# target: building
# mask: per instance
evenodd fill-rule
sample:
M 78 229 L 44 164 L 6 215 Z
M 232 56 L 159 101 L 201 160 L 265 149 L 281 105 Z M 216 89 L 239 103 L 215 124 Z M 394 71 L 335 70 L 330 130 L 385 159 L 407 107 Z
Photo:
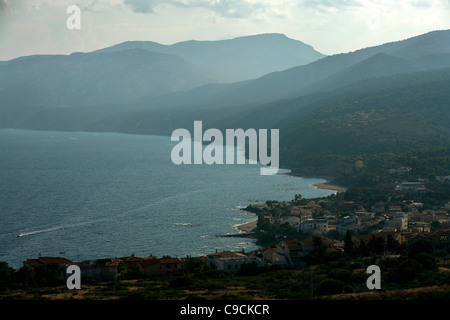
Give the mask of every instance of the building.
M 295 206 L 291 208 L 291 215 L 294 216 L 298 216 L 303 220 L 311 218 L 314 212 L 314 210 L 311 206 L 307 205 L 303 206 Z
M 375 213 L 385 213 L 385 203 L 383 202 L 376 202 L 378 203 L 374 203 L 371 208 Z
M 389 213 L 403 212 L 402 211 L 402 207 L 400 206 L 389 206 L 388 209 Z
M 386 226 L 389 226 L 398 227 L 400 231 L 406 230 L 408 227 L 408 220 L 407 216 L 403 213 L 402 212 L 398 212 L 394 217 L 386 222 Z
M 108 281 L 110 281 L 118 279 L 118 268 L 121 261 L 117 258 L 104 258 L 106 259 L 101 259 L 79 262 L 73 264 L 79 266 L 81 272 L 81 276 L 82 282 Z
M 316 230 L 324 233 L 328 232 L 328 221 L 324 219 L 310 219 L 303 221 L 300 225 L 300 231 Z
M 418 188 L 423 188 L 424 186 L 422 182 L 403 182 L 395 187 L 395 190 L 399 191 L 403 191 L 410 190 Z
M 287 265 L 288 263 L 285 256 L 279 253 L 276 247 L 272 247 L 274 248 L 268 248 L 261 251 L 260 252 L 262 256 L 263 260 L 264 265 L 277 265 L 279 264 L 283 265 Z
M 278 224 L 282 224 L 287 223 L 291 225 L 296 225 L 300 224 L 301 220 L 298 216 L 284 216 L 286 217 L 282 217 L 279 219 L 277 221 Z
M 394 174 L 404 174 L 411 171 L 411 168 L 407 167 L 401 167 L 397 168 L 389 169 L 388 172 Z
M 408 223 L 408 231 L 414 233 L 429 233 L 431 230 L 431 224 L 427 222 L 423 222 L 420 221 L 416 222 L 412 222 Z
M 336 231 L 340 234 L 346 234 L 348 230 L 349 231 L 358 230 L 361 228 L 361 221 L 359 217 L 357 216 L 347 216 L 340 220 L 339 220 L 335 227 L 336 227 Z
M 276 246 L 277 254 L 285 258 L 279 261 L 286 261 L 285 265 L 296 267 L 301 266 L 305 266 L 304 258 L 308 255 L 315 250 L 315 244 L 313 238 L 309 238 L 302 241 L 294 240 L 286 240 L 281 242 Z
M 144 276 L 150 276 L 155 274 L 168 273 L 172 273 L 176 272 L 181 271 L 181 259 L 168 257 L 164 258 L 156 259 L 158 258 L 148 259 L 144 261 L 140 262 L 141 269 Z
M 22 263 L 25 265 L 29 265 L 36 266 L 47 264 L 55 263 L 59 265 L 66 266 L 72 265 L 74 263 L 73 262 L 65 258 L 61 257 L 42 257 L 40 256 L 36 259 L 28 259 Z
M 241 270 L 242 265 L 255 263 L 258 267 L 262 267 L 264 265 L 263 260 L 253 255 L 251 256 L 245 255 L 244 253 L 228 251 L 225 251 L 207 255 L 208 260 L 207 261 L 208 266 L 219 270 L 223 270 L 235 273 Z

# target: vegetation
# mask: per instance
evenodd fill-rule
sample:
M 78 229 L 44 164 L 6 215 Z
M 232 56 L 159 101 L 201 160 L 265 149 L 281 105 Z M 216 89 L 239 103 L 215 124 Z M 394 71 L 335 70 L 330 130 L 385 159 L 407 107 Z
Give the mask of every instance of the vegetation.
M 385 257 L 378 255 L 352 257 L 347 254 L 335 252 L 324 252 L 314 265 L 299 269 L 292 269 L 281 266 L 257 268 L 250 265 L 237 274 L 208 268 L 202 260 L 194 258 L 186 263 L 181 273 L 156 275 L 147 278 L 137 277 L 115 281 L 90 284 L 82 284 L 82 290 L 68 290 L 62 282 L 37 281 L 27 285 L 19 282 L 18 274 L 23 272 L 24 267 L 14 273 L 6 263 L 2 263 L 0 274 L 3 286 L 0 295 L 0 299 L 82 299 L 93 300 L 130 299 L 135 300 L 164 299 L 301 299 L 448 299 L 450 295 L 450 272 L 441 272 L 438 268 L 441 253 L 437 252 L 430 243 L 423 242 L 413 244 L 408 255 L 397 258 Z M 368 276 L 365 271 L 369 264 L 378 264 L 382 271 L 382 289 L 370 293 L 365 284 Z M 52 280 L 58 273 L 54 271 L 54 275 L 46 274 Z

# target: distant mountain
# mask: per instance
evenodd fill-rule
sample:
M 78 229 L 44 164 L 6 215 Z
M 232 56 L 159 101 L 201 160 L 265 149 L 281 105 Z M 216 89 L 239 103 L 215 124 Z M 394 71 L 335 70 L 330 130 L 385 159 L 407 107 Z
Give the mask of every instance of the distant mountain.
M 68 107 L 116 102 L 124 103 L 143 95 L 152 96 L 179 90 L 185 90 L 208 83 L 212 80 L 196 68 L 175 55 L 161 54 L 139 49 L 128 50 L 102 54 L 76 53 L 67 56 L 59 55 L 30 56 L 12 60 L 0 66 L 0 105 L 55 107 Z
M 200 67 L 173 54 L 150 51 L 150 47 L 168 48 L 159 44 L 145 43 L 126 43 L 88 54 L 75 54 L 68 56 L 41 56 L 25 57 L 0 64 L 0 127 L 10 127 L 47 130 L 115 131 L 132 133 L 170 135 L 175 128 L 192 128 L 193 120 L 203 120 L 203 128 L 280 128 L 280 160 L 282 165 L 310 172 L 334 174 L 343 162 L 364 155 L 431 147 L 450 144 L 450 104 L 450 30 L 432 32 L 412 38 L 352 52 L 325 57 L 305 65 L 270 73 L 258 78 L 229 83 L 213 83 Z M 199 44 L 187 42 L 186 46 Z
M 208 41 L 188 41 L 176 43 L 172 45 L 164 45 L 149 41 L 129 41 L 96 51 L 101 53 L 108 52 L 114 52 L 138 48 L 154 52 L 177 55 L 198 68 L 219 83 L 226 83 L 258 78 L 269 73 L 307 64 L 326 56 L 301 41 L 291 39 L 282 34 L 274 33 L 240 37 L 228 40 Z
M 328 91 L 365 80 L 393 75 L 450 67 L 450 30 L 432 32 L 412 38 L 400 41 L 362 49 L 353 52 L 328 56 L 308 64 L 281 71 L 270 73 L 257 79 L 229 84 L 222 84 L 208 85 L 185 92 L 180 92 L 141 102 L 143 107 L 154 108 L 160 106 L 165 108 L 175 106 L 185 106 L 191 109 L 202 109 L 239 106 L 243 108 L 273 102 L 284 99 L 295 98 L 307 94 Z M 425 45 L 422 49 L 419 44 Z
M 422 35 L 404 40 L 358 50 L 350 53 L 328 56 L 306 65 L 295 67 L 288 70 L 272 73 L 255 80 L 234 91 L 233 96 L 241 97 L 241 103 L 248 103 L 254 101 L 272 101 L 289 97 L 296 97 L 308 93 L 330 90 L 326 84 L 319 86 L 320 82 L 334 76 L 338 84 L 337 75 L 340 71 L 345 75 L 345 69 L 354 67 L 356 64 L 380 54 L 385 54 L 381 56 L 392 66 L 392 58 L 389 62 L 386 55 L 403 59 L 402 72 L 413 72 L 441 68 L 447 66 L 449 62 L 446 58 L 450 52 L 450 30 L 443 31 L 435 31 Z M 355 83 L 364 79 L 373 78 L 373 73 L 364 74 L 362 69 L 356 78 L 348 78 L 341 84 L 346 85 L 351 82 Z M 376 76 L 385 76 L 393 74 L 387 65 L 379 70 Z M 420 70 L 418 61 L 427 57 L 431 60 L 435 56 L 440 56 L 440 60 L 434 60 L 434 65 L 430 60 L 426 63 L 422 62 Z M 406 68 L 409 59 L 411 69 Z
M 167 46 L 151 42 L 128 42 L 89 53 L 74 53 L 70 55 L 38 55 L 23 57 L 0 63 L 0 126 L 12 127 L 33 124 L 33 127 L 45 128 L 49 126 L 44 119 L 55 119 L 66 114 L 76 119 L 87 118 L 86 110 L 91 116 L 91 108 L 102 110 L 92 112 L 99 116 L 106 115 L 121 108 L 129 112 L 135 108 L 172 105 L 174 101 L 187 102 L 177 93 L 204 86 L 202 90 L 190 92 L 194 97 L 188 98 L 195 100 L 199 97 L 207 98 L 222 90 L 222 85 L 228 89 L 243 84 L 241 83 L 226 85 L 213 82 L 252 78 L 276 70 L 280 70 L 312 61 L 323 56 L 304 43 L 276 34 L 266 34 L 219 41 L 189 41 Z M 67 119 L 67 128 L 80 127 L 84 123 Z M 68 109 L 73 107 L 79 108 L 80 115 Z M 52 109 L 63 108 L 50 115 Z

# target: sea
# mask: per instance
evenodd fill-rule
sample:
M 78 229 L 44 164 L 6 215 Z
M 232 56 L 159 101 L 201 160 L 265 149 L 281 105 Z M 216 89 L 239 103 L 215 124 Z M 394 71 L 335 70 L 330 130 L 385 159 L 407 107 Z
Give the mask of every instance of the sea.
M 19 269 L 25 260 L 41 257 L 64 257 L 72 261 L 81 261 L 128 256 L 134 254 L 138 256 L 168 256 L 182 258 L 188 256 L 201 256 L 218 251 L 250 251 L 259 248 L 254 240 L 247 237 L 223 237 L 223 235 L 239 234 L 238 225 L 256 220 L 256 216 L 242 209 L 248 205 L 264 202 L 268 200 L 289 201 L 298 193 L 307 198 L 326 196 L 335 193 L 330 190 L 318 189 L 312 185 L 325 180 L 297 177 L 287 174 L 289 170 L 280 170 L 280 174 L 269 176 L 260 174 L 261 164 L 207 165 L 175 165 L 171 160 L 171 152 L 176 143 L 167 136 L 140 135 L 115 133 L 69 132 L 57 132 L 5 129 L 0 131 L 0 261 L 4 261 L 14 268 Z

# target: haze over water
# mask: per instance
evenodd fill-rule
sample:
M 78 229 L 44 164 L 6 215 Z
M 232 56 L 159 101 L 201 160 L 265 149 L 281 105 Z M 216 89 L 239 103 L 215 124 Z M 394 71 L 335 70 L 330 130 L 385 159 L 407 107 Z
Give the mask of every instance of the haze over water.
M 198 256 L 224 250 L 252 250 L 258 248 L 252 239 L 215 236 L 236 233 L 236 225 L 257 219 L 254 215 L 238 209 L 249 204 L 270 200 L 292 200 L 297 193 L 307 198 L 330 195 L 333 191 L 316 189 L 312 184 L 322 181 L 318 179 L 307 179 L 280 174 L 273 176 L 260 176 L 260 165 L 173 165 L 170 156 L 172 148 L 176 143 L 170 141 L 170 137 L 135 135 L 111 133 L 57 132 L 14 130 L 0 130 L 0 261 L 5 261 L 15 268 L 20 268 L 25 259 L 38 257 L 39 253 L 43 256 L 63 256 L 73 261 L 126 256 L 132 254 L 161 256 L 166 255 L 182 257 L 187 255 Z

